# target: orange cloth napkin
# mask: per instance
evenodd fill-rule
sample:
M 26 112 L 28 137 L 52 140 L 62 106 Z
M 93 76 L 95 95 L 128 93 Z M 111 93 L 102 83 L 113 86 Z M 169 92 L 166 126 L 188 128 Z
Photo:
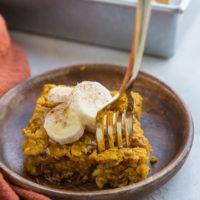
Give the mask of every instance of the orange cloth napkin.
M 30 71 L 28 61 L 26 56 L 22 50 L 14 43 L 11 40 L 8 33 L 5 22 L 2 16 L 0 14 L 0 95 L 1 95 L 20 82 L 26 79 L 30 76 Z
M 25 54 L 23 52 L 16 44 L 12 42 L 9 36 L 5 22 L 2 16 L 0 14 L 0 96 L 17 84 L 29 78 L 30 74 L 30 70 L 27 58 Z M 50 200 L 50 198 L 32 191 L 27 190 L 11 184 L 6 181 L 1 173 L 0 174 L 0 200 L 17 200 L 21 199 L 30 200 Z

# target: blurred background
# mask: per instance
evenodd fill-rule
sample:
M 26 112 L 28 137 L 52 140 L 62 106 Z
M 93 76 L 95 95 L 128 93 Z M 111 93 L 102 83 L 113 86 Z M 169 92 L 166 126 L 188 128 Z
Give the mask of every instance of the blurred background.
M 59 3 L 54 0 L 43 0 L 42 2 L 38 0 L 33 1 L 29 0 L 21 0 L 14 2 L 11 0 L 1 0 L 0 6 L 2 13 L 6 19 L 10 28 L 23 31 L 61 38 L 75 40 L 81 42 L 86 42 L 103 46 L 125 50 L 130 50 L 133 22 L 133 18 L 135 10 L 136 0 L 100 0 L 96 1 L 80 0 L 60 0 Z M 153 10 L 146 44 L 145 53 L 151 55 L 167 58 L 174 55 L 178 44 L 184 36 L 189 28 L 194 17 L 189 14 L 189 7 L 191 3 L 191 0 L 155 0 L 153 4 Z

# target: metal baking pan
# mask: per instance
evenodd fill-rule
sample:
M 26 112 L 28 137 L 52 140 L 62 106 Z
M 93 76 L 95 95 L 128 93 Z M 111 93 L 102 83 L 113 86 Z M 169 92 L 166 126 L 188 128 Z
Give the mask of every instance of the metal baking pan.
M 67 39 L 70 39 L 100 45 L 126 50 L 130 50 L 133 22 L 133 17 L 135 10 L 135 0 L 87 0 L 35 0 L 20 0 L 16 1 L 8 0 L 0 0 L 0 11 L 6 19 L 10 28 L 24 31 Z M 179 0 L 178 4 L 168 5 L 153 3 L 153 10 L 145 49 L 145 53 L 147 54 L 164 57 L 170 57 L 175 54 L 176 40 L 178 34 L 178 30 L 182 24 L 180 20 L 190 1 L 191 0 Z

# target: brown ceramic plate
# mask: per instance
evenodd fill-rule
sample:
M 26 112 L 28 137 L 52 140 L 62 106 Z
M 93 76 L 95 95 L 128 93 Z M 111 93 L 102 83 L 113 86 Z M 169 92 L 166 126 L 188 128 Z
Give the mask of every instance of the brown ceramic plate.
M 134 86 L 134 90 L 140 92 L 144 98 L 142 118 L 142 126 L 153 148 L 152 154 L 158 156 L 158 164 L 150 165 L 151 171 L 147 179 L 136 184 L 116 189 L 109 189 L 99 190 L 91 185 L 84 185 L 80 187 L 75 187 L 71 185 L 60 186 L 50 185 L 46 182 L 40 180 L 40 185 L 31 179 L 24 173 L 23 168 L 24 157 L 21 148 L 23 137 L 20 130 L 25 127 L 33 111 L 36 101 L 39 96 L 43 86 L 46 83 L 50 83 L 74 85 L 78 82 L 85 80 L 91 80 L 100 82 L 110 89 L 117 89 L 121 83 L 125 69 L 124 67 L 102 64 L 91 64 L 89 65 L 81 65 L 63 68 L 49 72 L 31 79 L 19 85 L 11 90 L 5 95 L 0 100 L 0 167 L 7 178 L 14 183 L 21 186 L 53 197 L 57 197 L 73 199 L 90 199 L 94 200 L 101 199 L 107 200 L 116 199 L 128 199 L 154 190 L 159 187 L 167 181 L 180 169 L 187 157 L 191 148 L 193 139 L 193 123 L 189 112 L 184 104 L 174 91 L 162 82 L 155 78 L 141 71 Z

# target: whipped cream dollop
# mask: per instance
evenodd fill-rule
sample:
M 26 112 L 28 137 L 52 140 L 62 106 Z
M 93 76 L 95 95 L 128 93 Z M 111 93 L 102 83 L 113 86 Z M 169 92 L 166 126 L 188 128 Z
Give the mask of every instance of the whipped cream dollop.
M 72 143 L 78 140 L 84 133 L 85 129 L 91 132 L 95 133 L 96 129 L 96 117 L 97 113 L 107 102 L 111 100 L 112 97 L 108 89 L 101 84 L 97 82 L 89 81 L 83 81 L 75 86 L 74 88 L 70 87 L 62 86 L 58 86 L 53 88 L 49 91 L 48 100 L 53 102 L 57 102 L 62 103 L 55 107 L 46 115 L 44 123 L 44 127 L 49 137 L 56 142 L 63 144 L 67 144 Z

